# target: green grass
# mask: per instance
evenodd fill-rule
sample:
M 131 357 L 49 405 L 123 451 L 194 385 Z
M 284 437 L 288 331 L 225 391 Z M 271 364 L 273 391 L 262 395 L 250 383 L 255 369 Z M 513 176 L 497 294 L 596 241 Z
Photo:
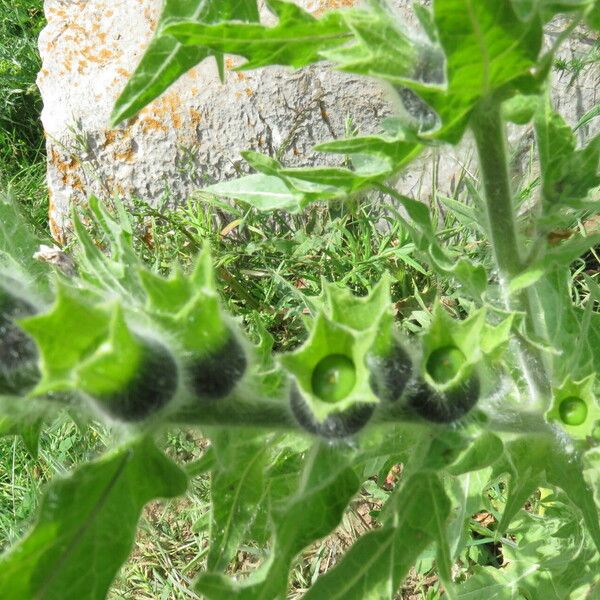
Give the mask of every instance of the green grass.
M 43 129 L 40 120 L 41 98 L 35 82 L 41 63 L 37 49 L 37 37 L 45 22 L 42 0 L 0 0 L 0 188 L 9 187 L 28 214 L 33 224 L 40 230 L 47 230 L 47 192 L 45 186 L 45 150 Z
M 174 261 L 188 265 L 204 242 L 210 243 L 219 282 L 229 310 L 245 318 L 250 327 L 258 320 L 275 337 L 277 349 L 285 349 L 297 343 L 303 334 L 302 319 L 320 292 L 322 278 L 337 282 L 359 294 L 365 294 L 386 272 L 391 275 L 393 283 L 393 298 L 402 304 L 401 312 L 406 313 L 421 308 L 423 297 L 431 300 L 439 290 L 433 286 L 430 274 L 415 256 L 415 248 L 406 230 L 380 202 L 368 198 L 344 207 L 313 206 L 301 215 L 266 214 L 242 207 L 216 204 L 214 199 L 202 196 L 174 210 L 157 210 L 137 200 L 134 211 L 137 251 L 159 271 L 168 271 Z

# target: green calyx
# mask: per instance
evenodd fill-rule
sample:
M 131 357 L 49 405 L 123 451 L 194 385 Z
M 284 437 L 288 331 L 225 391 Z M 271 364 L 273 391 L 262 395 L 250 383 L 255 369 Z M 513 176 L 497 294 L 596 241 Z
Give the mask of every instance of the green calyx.
M 314 321 L 310 336 L 303 346 L 296 351 L 280 357 L 281 363 L 295 379 L 297 388 L 296 396 L 300 396 L 317 423 L 324 423 L 328 416 L 368 405 L 376 405 L 379 401 L 373 392 L 369 383 L 370 373 L 366 358 L 379 341 L 391 339 L 391 318 L 388 280 L 384 279 L 367 297 L 356 297 L 346 290 L 324 282 L 321 300 L 321 310 Z
M 461 320 L 453 319 L 439 302 L 434 306 L 431 325 L 422 339 L 421 377 L 433 388 L 440 391 L 452 390 L 459 384 L 468 380 L 472 374 L 476 365 L 483 360 L 496 360 L 502 352 L 510 339 L 513 316 L 493 325 L 487 322 L 488 312 L 483 308 L 472 313 L 467 319 Z
M 373 332 L 360 334 L 332 321 L 322 313 L 317 316 L 310 336 L 306 343 L 297 351 L 280 357 L 281 363 L 296 380 L 299 392 L 309 406 L 311 412 L 317 422 L 323 422 L 331 413 L 343 411 L 357 404 L 376 404 L 378 401 L 368 384 L 369 372 L 365 364 L 365 358 L 373 339 Z
M 140 418 L 133 413 L 140 407 L 137 404 L 126 416 L 122 409 L 122 398 L 139 397 L 138 391 L 142 386 L 140 375 L 145 369 L 150 378 L 158 376 L 159 367 L 163 367 L 169 363 L 175 373 L 170 379 L 175 381 L 175 386 L 170 385 L 169 389 L 176 387 L 177 377 L 175 360 L 165 345 L 133 329 L 125 315 L 122 306 L 116 303 L 107 304 L 98 302 L 98 297 L 83 289 L 60 283 L 57 287 L 56 303 L 45 313 L 20 320 L 23 329 L 33 337 L 39 348 L 41 380 L 31 393 L 38 395 L 63 391 L 81 391 L 96 399 L 103 399 L 108 412 L 112 415 Z M 147 366 L 153 359 L 155 364 L 151 370 Z
M 595 373 L 577 382 L 568 377 L 559 388 L 553 388 L 553 399 L 552 404 L 546 415 L 546 419 L 559 425 L 574 439 L 579 440 L 590 438 L 597 441 L 596 436 L 600 439 L 600 409 L 594 393 L 595 381 Z
M 195 356 L 209 355 L 226 344 L 229 335 L 228 326 L 223 316 L 216 288 L 209 249 L 205 247 L 198 257 L 195 268 L 188 276 L 176 269 L 167 280 L 147 270 L 140 271 L 140 277 L 147 296 L 147 310 L 162 327 L 176 338 L 182 350 Z

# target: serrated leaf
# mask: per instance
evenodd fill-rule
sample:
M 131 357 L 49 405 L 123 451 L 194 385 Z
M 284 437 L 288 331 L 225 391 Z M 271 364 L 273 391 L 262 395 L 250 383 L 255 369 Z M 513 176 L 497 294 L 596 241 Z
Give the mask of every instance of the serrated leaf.
M 576 379 L 581 379 L 588 375 L 591 368 L 600 369 L 600 355 L 597 351 L 600 346 L 600 322 L 592 311 L 592 304 L 588 304 L 586 312 L 573 306 L 570 293 L 571 272 L 564 268 L 555 268 L 537 283 L 538 296 L 543 309 L 541 313 L 550 344 L 560 352 L 558 357 L 551 356 L 555 382 L 559 382 L 570 376 Z
M 535 119 L 535 128 L 543 180 L 542 195 L 546 210 L 575 204 L 586 197 L 590 190 L 600 185 L 600 135 L 595 137 L 583 148 L 577 150 L 575 135 L 563 118 L 546 103 L 537 113 Z
M 593 495 L 593 491 L 586 482 L 583 474 L 584 468 L 581 458 L 573 449 L 566 448 L 563 440 L 555 439 L 548 434 L 517 438 L 505 445 L 506 461 L 494 466 L 495 475 L 506 471 L 511 473 L 508 498 L 502 518 L 498 526 L 498 532 L 505 532 L 511 521 L 523 506 L 536 487 L 542 485 L 546 482 L 563 490 L 572 502 L 580 511 L 589 533 L 596 546 L 600 551 L 600 516 Z
M 544 480 L 543 474 L 547 458 L 548 440 L 538 437 L 532 439 L 520 438 L 505 444 L 505 458 L 494 466 L 494 477 L 506 472 L 510 473 L 511 477 L 508 488 L 507 501 L 498 528 L 499 533 L 503 534 L 507 529 L 511 521 L 524 505 L 533 492 Z
M 338 525 L 348 501 L 357 491 L 360 483 L 352 469 L 348 466 L 353 454 L 347 449 L 335 448 L 319 442 L 309 452 L 296 492 L 283 504 L 273 511 L 272 517 L 275 530 L 275 540 L 269 560 L 243 584 L 236 584 L 223 575 L 209 573 L 201 575 L 196 585 L 197 590 L 211 600 L 228 600 L 232 598 L 243 598 L 247 600 L 268 600 L 285 595 L 291 562 L 296 554 L 306 546 L 326 535 Z
M 517 14 L 522 21 L 528 21 L 532 19 L 534 15 L 539 13 L 545 22 L 549 21 L 552 17 L 559 13 L 567 13 L 575 11 L 584 11 L 590 8 L 594 4 L 594 0 L 511 0 Z
M 397 494 L 389 502 L 394 506 L 388 515 L 388 520 L 381 529 L 369 532 L 358 539 L 334 569 L 321 576 L 305 596 L 306 600 L 329 599 L 357 600 L 387 598 L 392 598 L 412 565 L 421 552 L 435 539 L 443 542 L 441 534 L 450 510 L 449 502 L 442 485 L 435 474 L 425 472 L 414 476 L 404 483 Z
M 531 68 L 535 66 L 542 41 L 542 29 L 540 20 L 535 18 L 525 22 L 520 21 L 515 13 L 510 0 L 437 0 L 434 6 L 434 17 L 442 47 L 446 56 L 447 89 L 446 93 L 421 92 L 421 96 L 438 113 L 442 124 L 435 137 L 451 143 L 457 143 L 462 136 L 472 110 L 480 98 L 492 95 L 496 91 L 510 84 L 516 84 L 520 78 L 527 77 Z
M 518 596 L 518 585 L 521 579 L 525 578 L 530 573 L 519 573 L 512 570 L 489 568 L 485 568 L 475 564 L 473 569 L 473 573 L 466 582 L 457 587 L 457 600 L 479 600 L 484 597 L 487 600 L 517 600 Z
M 238 55 L 246 58 L 247 62 L 241 67 L 245 70 L 275 64 L 292 66 L 298 68 L 320 60 L 320 52 L 345 42 L 351 36 L 339 12 L 328 12 L 320 19 L 316 19 L 309 13 L 294 4 L 277 0 L 270 0 L 266 3 L 278 18 L 278 24 L 270 28 L 260 25 L 230 22 L 224 22 L 211 25 L 201 18 L 196 20 L 172 19 L 166 22 L 162 30 L 164 34 L 173 36 L 183 45 L 206 47 L 218 52 Z
M 412 38 L 401 28 L 400 19 L 382 2 L 371 2 L 370 11 L 360 10 L 352 10 L 344 14 L 344 19 L 354 36 L 353 43 L 323 52 L 324 56 L 338 64 L 340 69 L 358 74 L 376 77 L 400 85 L 410 82 L 411 87 L 442 89 L 444 81 L 444 56 L 439 46 L 427 43 L 420 39 Z
M 385 135 L 357 137 L 337 140 L 320 144 L 314 147 L 315 151 L 350 155 L 363 154 L 377 157 L 386 161 L 390 166 L 390 171 L 393 172 L 399 169 L 417 157 L 422 147 L 414 137 L 402 129 L 398 129 L 396 135 Z M 359 171 L 366 172 L 361 168 Z
M 127 118 L 131 117 L 157 97 L 188 70 L 208 57 L 214 54 L 221 72 L 223 58 L 206 47 L 184 47 L 174 38 L 163 34 L 161 30 L 164 24 L 171 19 L 198 19 L 208 23 L 234 18 L 250 21 L 258 21 L 258 13 L 256 0 L 166 0 L 158 24 L 156 33 L 134 73 L 116 102 L 111 117 L 111 125 L 115 126 Z
M 37 522 L 28 535 L 0 559 L 0 589 L 7 598 L 43 598 L 47 600 L 103 600 L 112 581 L 131 550 L 138 518 L 144 505 L 154 498 L 178 496 L 186 490 L 187 480 L 186 475 L 147 439 L 143 437 L 94 462 L 81 466 L 68 477 L 55 479 L 49 488 L 42 502 Z
M 490 432 L 485 432 L 476 438 L 448 469 L 449 473 L 456 476 L 473 471 L 480 470 L 491 465 L 501 456 L 503 449 L 502 441 L 494 434 Z
M 595 448 L 586 452 L 583 457 L 584 471 L 584 477 L 588 485 L 592 490 L 598 508 L 600 511 L 600 448 Z
M 281 176 L 304 181 L 321 186 L 329 187 L 339 191 L 331 195 L 334 197 L 339 196 L 341 192 L 347 195 L 354 193 L 383 181 L 389 177 L 392 173 L 389 167 L 385 166 L 379 170 L 375 170 L 375 172 L 367 172 L 353 171 L 347 168 L 341 167 L 286 168 L 279 171 Z
M 258 438 L 255 434 L 245 435 L 224 430 L 211 436 L 213 450 L 217 459 L 211 474 L 211 543 L 206 565 L 209 571 L 223 571 L 235 554 L 247 531 L 256 516 L 258 507 L 264 494 L 264 475 L 269 445 L 262 437 Z
M 26 448 L 33 459 L 37 459 L 39 446 L 39 439 L 43 423 L 42 417 L 22 419 L 12 418 L 4 414 L 0 410 L 0 436 L 17 435 L 21 437 Z
M 117 291 L 123 296 L 131 295 L 139 300 L 142 293 L 138 275 L 140 262 L 133 249 L 133 235 L 129 218 L 120 200 L 115 200 L 116 217 L 112 216 L 98 198 L 90 196 L 88 216 L 97 227 L 102 239 L 98 242 L 92 239 L 75 208 L 72 212 L 72 220 L 74 232 L 79 243 L 77 247 L 77 259 L 80 277 L 97 287 L 102 288 L 111 294 Z M 99 244 L 105 244 L 108 252 L 102 252 Z
M 453 559 L 457 559 L 465 546 L 471 538 L 470 522 L 472 515 L 479 511 L 484 505 L 484 492 L 490 484 L 490 477 L 493 469 L 489 467 L 476 471 L 470 471 L 454 477 L 450 481 L 447 487 L 453 506 L 458 507 L 456 511 L 452 513 L 448 529 L 448 535 Z

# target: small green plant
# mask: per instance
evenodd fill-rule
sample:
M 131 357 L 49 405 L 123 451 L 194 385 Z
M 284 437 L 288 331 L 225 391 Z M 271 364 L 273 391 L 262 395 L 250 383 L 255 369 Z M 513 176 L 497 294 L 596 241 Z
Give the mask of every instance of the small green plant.
M 192 477 L 211 471 L 210 546 L 193 590 L 210 599 L 284 599 L 297 555 L 333 531 L 360 490 L 378 498 L 375 522 L 326 573 L 314 577 L 304 598 L 394 598 L 412 566 L 433 565 L 440 585 L 428 597 L 558 599 L 595 596 L 600 586 L 600 469 L 598 384 L 600 321 L 597 309 L 600 289 L 593 277 L 584 276 L 573 299 L 570 264 L 600 242 L 600 235 L 575 234 L 556 243 L 550 234 L 598 212 L 600 136 L 577 148 L 573 132 L 552 108 L 546 82 L 558 46 L 581 23 L 600 30 L 600 3 L 591 1 L 435 0 L 431 9 L 415 6 L 419 31 L 406 31 L 383 0 L 372 0 L 365 8 L 331 11 L 317 19 L 292 3 L 268 0 L 277 23 L 263 26 L 254 0 L 167 0 L 155 37 L 114 109 L 114 125 L 132 116 L 192 66 L 212 56 L 222 72 L 226 52 L 247 58 L 243 70 L 277 64 L 299 68 L 324 59 L 351 73 L 378 78 L 397 90 L 408 114 L 383 121 L 380 134 L 339 139 L 319 145 L 317 150 L 341 155 L 340 167 L 287 168 L 275 158 L 248 151 L 242 155 L 257 173 L 211 186 L 204 192 L 236 200 L 276 216 L 283 210 L 297 216 L 317 202 L 351 202 L 371 189 L 385 195 L 411 238 L 416 253 L 443 282 L 456 290 L 452 317 L 439 299 L 417 327 L 396 328 L 388 274 L 364 283 L 368 293 L 358 296 L 334 282 L 322 281 L 320 294 L 307 297 L 306 339 L 285 353 L 273 353 L 273 338 L 257 325 L 253 344 L 223 307 L 217 291 L 218 271 L 205 244 L 187 271 L 175 266 L 167 276 L 148 269 L 134 250 L 134 234 L 125 208 L 116 202 L 113 212 L 91 197 L 88 216 L 100 239 L 92 237 L 77 213 L 72 214 L 79 276 L 70 278 L 32 260 L 37 242 L 7 200 L 0 203 L 0 265 L 6 294 L 18 283 L 19 297 L 33 308 L 29 316 L 3 311 L 3 318 L 38 358 L 33 390 L 0 396 L 3 432 L 21 435 L 32 452 L 42 424 L 66 408 L 79 420 L 103 419 L 122 440 L 116 448 L 50 483 L 34 526 L 0 558 L 0 589 L 7 598 L 103 599 L 131 549 L 139 513 L 149 500 L 183 495 Z M 443 205 L 474 230 L 489 250 L 489 258 L 452 246 L 453 232 L 436 228 L 432 207 L 400 194 L 389 182 L 426 147 L 459 143 L 470 130 L 479 157 L 482 192 L 469 180 L 472 206 L 447 198 Z M 540 174 L 537 202 L 523 223 L 510 182 L 505 129 L 507 122 L 534 125 Z M 160 433 L 184 425 L 201 427 L 211 445 L 196 463 L 180 466 L 159 449 Z M 245 578 L 231 579 L 229 568 L 241 547 L 258 549 L 261 566 Z M 569 24 L 550 49 L 542 45 L 544 23 L 565 12 Z

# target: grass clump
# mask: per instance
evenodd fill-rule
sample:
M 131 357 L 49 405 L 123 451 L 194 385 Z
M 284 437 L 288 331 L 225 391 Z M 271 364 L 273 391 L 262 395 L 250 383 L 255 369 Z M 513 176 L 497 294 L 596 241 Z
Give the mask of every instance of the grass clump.
M 24 208 L 33 224 L 40 230 L 47 230 L 47 192 L 45 184 L 46 161 L 44 135 L 40 117 L 42 102 L 36 83 L 36 78 L 41 66 L 41 62 L 37 47 L 37 38 L 45 23 L 42 0 L 0 0 L 0 188 L 9 187 L 16 198 Z

